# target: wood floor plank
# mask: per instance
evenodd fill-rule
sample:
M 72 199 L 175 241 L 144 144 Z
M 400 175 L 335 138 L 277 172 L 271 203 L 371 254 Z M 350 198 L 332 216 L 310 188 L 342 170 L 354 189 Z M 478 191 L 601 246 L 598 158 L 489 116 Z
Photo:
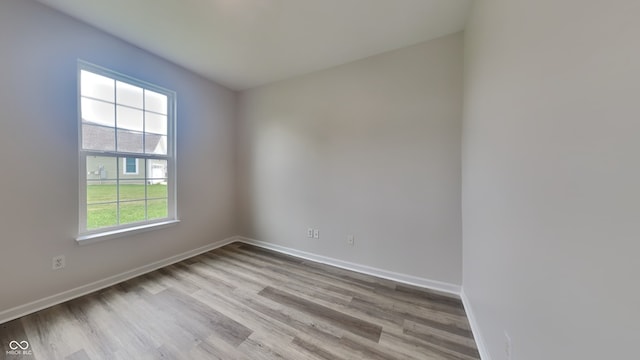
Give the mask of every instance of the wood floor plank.
M 140 359 L 220 359 L 362 360 L 478 360 L 479 356 L 462 303 L 458 297 L 338 268 L 241 243 L 234 243 L 82 297 L 0 325 L 0 341 L 6 348 L 10 341 L 29 341 L 33 360 Z
M 281 332 L 288 335 L 294 336 L 301 333 L 308 333 L 329 343 L 335 341 L 344 331 L 322 321 L 318 321 L 305 314 L 294 309 L 284 307 L 280 304 L 259 296 L 255 293 L 246 289 L 239 288 L 232 291 L 219 286 L 215 291 L 210 291 L 205 289 L 193 295 L 204 302 L 208 302 L 220 300 L 224 303 L 223 307 L 240 315 L 253 317 L 249 322 L 255 321 L 264 322 L 269 329 L 276 332 Z
M 65 357 L 65 360 L 89 360 L 91 359 L 87 353 L 84 349 L 82 349 L 72 354 Z
M 472 345 L 468 344 L 464 344 L 449 338 L 445 338 L 436 334 L 428 329 L 422 328 L 417 324 L 407 320 L 404 330 L 405 334 L 429 343 L 436 346 L 450 350 L 454 352 L 474 358 L 478 358 L 479 356 L 477 349 Z
M 292 345 L 304 350 L 315 355 L 317 357 L 327 360 L 331 360 L 341 358 L 329 349 L 326 349 L 311 342 L 304 340 L 299 337 L 297 337 L 292 341 Z
M 235 294 L 239 296 L 244 304 L 254 310 L 269 318 L 273 321 L 279 322 L 296 330 L 319 338 L 330 343 L 335 342 L 346 330 L 334 325 L 328 320 L 315 318 L 304 311 L 288 307 L 265 297 L 256 296 L 244 294 L 234 291 Z
M 416 332 L 425 333 L 450 341 L 455 342 L 473 349 L 475 349 L 475 342 L 473 337 L 466 336 L 462 336 L 453 332 L 448 331 L 419 323 L 417 323 L 411 320 L 407 319 L 405 322 L 404 327 L 406 329 L 411 329 Z
M 414 317 L 426 319 L 444 324 L 448 324 L 457 328 L 471 330 L 467 319 L 465 316 L 443 312 L 411 303 L 399 301 L 382 296 L 358 296 L 352 301 L 352 305 L 372 309 L 376 308 L 388 314 L 387 316 L 391 316 L 395 314 L 399 315 L 403 318 L 408 317 Z
M 384 346 L 394 350 L 399 354 L 398 358 L 413 358 L 421 360 L 430 360 L 434 359 L 441 360 L 460 360 L 461 358 L 443 350 L 438 347 L 411 337 L 383 331 L 380 342 Z
M 201 302 L 180 292 L 168 289 L 152 297 L 153 303 L 158 306 L 158 310 L 163 311 L 170 311 L 175 315 L 173 321 L 191 332 L 196 338 L 206 338 L 209 334 L 214 333 L 230 344 L 236 346 L 241 343 L 251 334 L 252 330 L 248 328 Z
M 378 342 L 382 328 L 378 325 L 370 323 L 346 314 L 334 310 L 310 301 L 304 299 L 300 297 L 272 287 L 267 287 L 258 294 L 278 302 L 286 306 L 291 307 L 309 314 L 326 320 L 343 329 L 373 341 Z
M 226 360 L 239 360 L 247 358 L 237 347 L 227 343 L 217 336 L 212 335 L 202 341 L 189 351 L 189 356 L 184 358 L 193 359 L 203 359 Z
M 94 356 L 103 355 L 109 355 L 103 351 L 110 345 L 104 344 L 95 344 L 91 343 L 91 339 L 86 337 L 81 327 L 69 312 L 64 304 L 59 306 L 55 306 L 30 315 L 30 321 L 26 321 L 24 318 L 20 319 L 24 327 L 27 334 L 27 339 L 35 356 L 39 359 L 61 359 L 83 349 Z
M 347 304 L 351 301 L 351 297 L 336 293 L 329 293 L 315 288 L 313 282 L 302 284 L 291 281 L 290 277 L 281 274 L 273 271 L 268 267 L 257 265 L 254 259 L 250 259 L 240 256 L 236 253 L 228 251 L 223 251 L 224 259 L 224 263 L 232 269 L 235 274 L 242 273 L 250 277 L 260 280 L 261 284 L 266 285 L 270 285 L 288 289 L 299 294 L 304 294 L 328 303 Z
M 470 330 L 466 328 L 462 321 L 457 321 L 442 317 L 430 317 L 429 314 L 421 314 L 407 309 L 389 308 L 385 307 L 384 304 L 371 302 L 358 298 L 354 298 L 349 305 L 372 316 L 394 322 L 397 326 L 402 326 L 407 319 L 436 329 L 445 331 L 462 336 L 472 338 L 472 334 Z

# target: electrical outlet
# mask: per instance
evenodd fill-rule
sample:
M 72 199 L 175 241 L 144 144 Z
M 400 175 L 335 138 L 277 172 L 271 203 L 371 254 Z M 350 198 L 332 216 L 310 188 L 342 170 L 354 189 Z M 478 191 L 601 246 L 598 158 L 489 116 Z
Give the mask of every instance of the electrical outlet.
M 52 269 L 55 270 L 63 269 L 66 265 L 65 255 L 61 255 L 59 256 L 57 256 L 52 259 Z
M 507 332 L 505 330 L 504 335 L 505 336 L 504 349 L 505 355 L 507 360 L 512 360 L 512 351 L 513 351 L 512 347 L 512 343 L 511 338 Z
M 320 235 L 319 234 L 319 229 L 314 229 L 313 232 L 313 238 L 318 239 L 319 239 Z
M 308 228 L 307 231 L 307 238 L 313 238 L 314 234 L 314 230 L 312 228 Z
M 355 240 L 354 235 L 348 235 L 347 240 L 347 244 L 351 246 L 355 246 L 354 245 Z

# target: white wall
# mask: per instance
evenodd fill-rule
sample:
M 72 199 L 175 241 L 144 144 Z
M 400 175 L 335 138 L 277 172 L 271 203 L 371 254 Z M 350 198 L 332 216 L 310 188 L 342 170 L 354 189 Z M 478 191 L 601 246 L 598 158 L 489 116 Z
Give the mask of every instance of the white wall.
M 477 0 L 465 37 L 465 112 L 463 130 L 463 287 L 493 360 L 504 359 L 504 331 L 509 331 L 513 344 L 513 359 L 638 359 L 637 343 L 640 338 L 640 289 L 638 285 L 640 242 L 640 101 L 640 2 L 633 0 L 566 0 Z
M 241 235 L 299 250 L 395 272 L 459 285 L 461 280 L 460 140 L 462 109 L 462 34 L 459 33 L 333 68 L 242 92 L 239 101 L 239 216 L 242 220 Z M 317 240 L 305 238 L 307 226 L 320 229 L 321 238 Z M 347 234 L 354 234 L 356 244 L 353 248 L 346 244 Z
M 2 159 L 0 182 L 0 311 L 82 285 L 235 235 L 234 194 L 233 122 L 235 94 L 165 61 L 32 1 L 2 0 L 0 4 L 0 117 L 0 152 Z M 170 228 L 84 246 L 76 246 L 78 199 L 77 111 L 76 87 L 78 58 L 175 90 L 178 95 L 178 209 L 182 223 Z M 59 254 L 67 255 L 67 268 L 55 272 L 51 270 L 52 257 Z

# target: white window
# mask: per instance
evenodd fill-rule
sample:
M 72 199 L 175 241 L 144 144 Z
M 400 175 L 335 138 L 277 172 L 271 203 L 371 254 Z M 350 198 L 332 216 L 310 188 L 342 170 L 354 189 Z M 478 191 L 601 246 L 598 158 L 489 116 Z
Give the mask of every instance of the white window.
M 85 62 L 79 61 L 79 86 L 80 188 L 79 241 L 97 235 L 119 233 L 146 228 L 156 224 L 165 224 L 176 219 L 175 176 L 175 92 Z

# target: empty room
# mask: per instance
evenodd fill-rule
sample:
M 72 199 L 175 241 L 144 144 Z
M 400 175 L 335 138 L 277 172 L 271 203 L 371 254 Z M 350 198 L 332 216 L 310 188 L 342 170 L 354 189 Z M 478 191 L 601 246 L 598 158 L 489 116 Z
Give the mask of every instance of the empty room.
M 325 359 L 564 360 L 639 359 L 640 325 L 640 195 L 640 1 L 621 0 L 0 0 L 0 152 L 4 168 L 0 181 L 0 360 L 158 359 Z

